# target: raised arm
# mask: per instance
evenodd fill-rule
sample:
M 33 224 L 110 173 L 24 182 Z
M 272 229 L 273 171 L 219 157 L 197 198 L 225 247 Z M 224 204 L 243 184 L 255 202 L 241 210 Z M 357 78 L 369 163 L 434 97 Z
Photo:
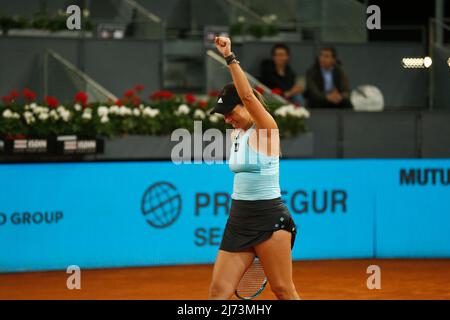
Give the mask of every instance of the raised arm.
M 251 86 L 244 72 L 238 63 L 232 63 L 228 66 L 231 73 L 234 84 L 238 94 L 244 105 L 256 123 L 257 129 L 278 129 L 276 122 L 271 115 L 261 103 L 255 95 Z M 229 38 L 225 37 L 215 37 L 215 43 L 217 48 L 225 58 L 231 55 L 231 42 Z M 269 135 L 272 130 L 268 130 Z

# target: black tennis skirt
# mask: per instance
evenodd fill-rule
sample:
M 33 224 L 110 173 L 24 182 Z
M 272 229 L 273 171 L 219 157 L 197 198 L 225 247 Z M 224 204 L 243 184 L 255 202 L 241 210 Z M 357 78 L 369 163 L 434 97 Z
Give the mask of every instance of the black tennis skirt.
M 273 232 L 280 230 L 285 230 L 292 233 L 291 242 L 291 248 L 293 248 L 297 231 L 297 228 L 286 205 L 282 201 L 281 197 L 267 200 L 240 200 L 232 199 L 230 212 L 223 235 L 220 247 L 221 250 L 233 252 L 245 251 L 250 248 L 270 238 Z

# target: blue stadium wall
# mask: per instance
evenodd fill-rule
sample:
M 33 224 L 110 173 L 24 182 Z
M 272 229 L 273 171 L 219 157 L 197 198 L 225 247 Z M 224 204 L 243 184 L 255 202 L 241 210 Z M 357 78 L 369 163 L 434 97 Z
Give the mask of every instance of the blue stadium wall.
M 70 265 L 92 268 L 212 263 L 216 255 L 227 216 L 233 177 L 226 164 L 190 164 L 178 165 L 167 162 L 105 162 L 101 163 L 16 164 L 0 164 L 0 272 L 63 269 Z M 298 233 L 293 252 L 294 259 L 385 258 L 424 258 L 450 257 L 450 160 L 282 160 L 280 180 L 284 199 L 291 212 L 298 227 Z

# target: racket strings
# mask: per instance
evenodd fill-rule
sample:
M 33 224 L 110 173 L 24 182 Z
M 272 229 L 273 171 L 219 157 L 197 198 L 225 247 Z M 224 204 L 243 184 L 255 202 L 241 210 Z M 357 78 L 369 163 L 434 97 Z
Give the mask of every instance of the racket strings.
M 264 271 L 263 267 L 259 260 L 256 257 L 251 265 L 246 271 L 240 281 L 236 290 L 237 294 L 243 298 L 250 298 L 254 296 L 260 292 L 264 287 L 267 280 Z

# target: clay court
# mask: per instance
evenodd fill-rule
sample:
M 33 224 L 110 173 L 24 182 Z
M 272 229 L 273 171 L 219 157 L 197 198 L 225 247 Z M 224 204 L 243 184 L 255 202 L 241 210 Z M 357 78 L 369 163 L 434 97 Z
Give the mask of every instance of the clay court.
M 338 260 L 316 261 L 299 261 L 294 263 L 294 280 L 302 300 L 329 299 L 450 299 L 450 260 L 399 260 Z M 4 274 L 0 275 L 0 299 L 195 299 L 206 299 L 209 282 L 212 271 L 212 265 L 180 266 L 91 270 L 81 271 L 81 290 L 67 290 L 66 285 L 67 274 L 63 271 Z M 369 276 L 366 272 L 368 265 L 378 265 L 381 269 L 381 290 L 369 290 L 365 284 Z M 257 299 L 276 299 L 268 286 Z

